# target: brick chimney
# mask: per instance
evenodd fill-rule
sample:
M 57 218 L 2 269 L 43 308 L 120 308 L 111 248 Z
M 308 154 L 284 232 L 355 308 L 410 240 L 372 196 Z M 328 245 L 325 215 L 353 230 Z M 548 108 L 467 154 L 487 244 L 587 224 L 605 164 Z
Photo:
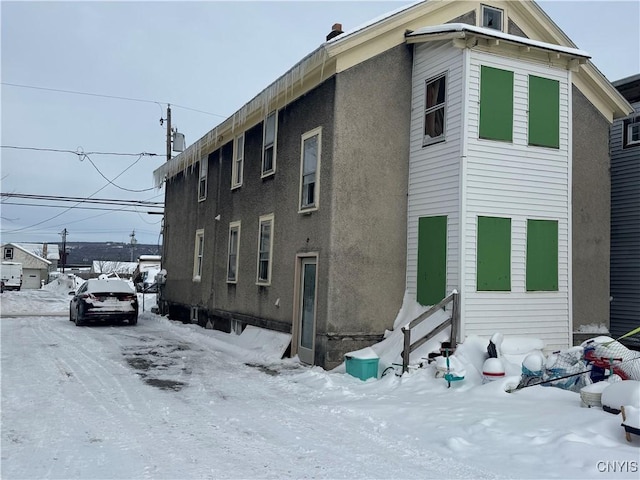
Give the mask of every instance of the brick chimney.
M 338 23 L 335 23 L 332 27 L 332 29 L 330 33 L 326 36 L 326 41 L 328 41 L 337 36 L 343 33 L 344 33 L 342 29 L 342 24 Z
M 47 259 L 48 251 L 48 247 L 47 243 L 45 243 L 43 244 L 42 253 L 42 257 L 45 259 Z

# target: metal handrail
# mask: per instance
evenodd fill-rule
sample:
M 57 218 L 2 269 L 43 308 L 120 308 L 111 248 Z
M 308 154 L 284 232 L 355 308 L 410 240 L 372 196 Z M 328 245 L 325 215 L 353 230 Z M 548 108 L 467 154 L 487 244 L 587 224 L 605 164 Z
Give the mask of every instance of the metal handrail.
M 411 321 L 407 327 L 402 327 L 402 331 L 404 336 L 404 345 L 402 355 L 403 369 L 403 373 L 407 372 L 411 353 L 449 326 L 451 326 L 451 333 L 450 338 L 451 348 L 455 349 L 457 338 L 457 334 L 459 323 L 459 294 L 455 289 L 451 294 L 446 297 L 437 304 Z M 411 329 L 415 327 L 435 313 L 448 305 L 449 303 L 453 303 L 451 313 L 451 317 L 440 324 L 431 331 L 411 344 Z

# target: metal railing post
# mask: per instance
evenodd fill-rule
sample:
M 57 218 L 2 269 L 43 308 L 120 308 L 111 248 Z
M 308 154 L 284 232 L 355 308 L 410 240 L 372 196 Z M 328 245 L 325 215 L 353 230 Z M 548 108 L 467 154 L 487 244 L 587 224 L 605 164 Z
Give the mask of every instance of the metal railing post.
M 403 365 L 402 374 L 408 371 L 409 360 L 410 354 L 411 338 L 410 340 L 411 334 L 411 330 L 403 327 L 402 330 L 404 338 L 404 343 L 402 355 Z

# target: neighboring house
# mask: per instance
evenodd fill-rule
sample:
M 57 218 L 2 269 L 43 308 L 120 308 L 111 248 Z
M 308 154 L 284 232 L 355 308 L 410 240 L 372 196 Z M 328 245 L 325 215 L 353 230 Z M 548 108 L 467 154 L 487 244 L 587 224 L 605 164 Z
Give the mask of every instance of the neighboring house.
M 611 319 L 610 332 L 613 337 L 620 337 L 640 325 L 640 74 L 612 83 L 632 105 L 635 111 L 629 116 L 615 121 L 611 129 L 611 253 Z M 640 347 L 640 337 L 636 335 L 623 341 L 631 346 Z
M 153 173 L 158 187 L 166 182 L 163 266 L 167 271 L 165 296 L 171 316 L 234 332 L 249 324 L 292 333 L 291 353 L 304 362 L 330 368 L 342 362 L 345 353 L 377 342 L 392 325 L 406 292 L 423 305 L 435 304 L 455 288 L 460 294 L 460 340 L 469 335 L 530 335 L 544 339 L 549 350 L 567 347 L 573 343 L 572 333 L 582 324 L 609 323 L 609 167 L 608 132 L 612 120 L 630 114 L 630 105 L 533 1 L 445 2 L 425 1 L 396 11 L 347 34 L 336 24 L 328 39 L 224 122 Z
M 35 243 L 21 243 L 18 244 L 28 251 L 51 262 L 49 269 L 49 273 L 57 271 L 60 257 L 59 245 L 46 243 L 41 244 Z
M 128 278 L 132 276 L 138 265 L 138 262 L 125 262 L 121 261 L 99 260 L 94 260 L 92 263 L 91 273 L 96 275 L 103 274 L 108 274 L 115 273 L 121 276 Z
M 22 264 L 23 274 L 23 278 L 22 289 L 39 289 L 44 280 L 45 284 L 48 280 L 49 269 L 51 265 L 51 262 L 29 251 L 19 244 L 13 243 L 2 244 L 2 257 L 3 261 L 10 261 Z

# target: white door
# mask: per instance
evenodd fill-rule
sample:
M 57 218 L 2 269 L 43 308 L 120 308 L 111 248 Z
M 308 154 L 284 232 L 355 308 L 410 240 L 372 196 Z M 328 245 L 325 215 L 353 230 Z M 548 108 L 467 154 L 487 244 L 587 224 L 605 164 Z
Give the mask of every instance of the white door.
M 299 295 L 298 303 L 299 305 L 298 326 L 298 355 L 301 362 L 313 365 L 314 363 L 315 329 L 317 268 L 317 259 L 314 257 L 301 258 L 301 265 L 298 291 Z

